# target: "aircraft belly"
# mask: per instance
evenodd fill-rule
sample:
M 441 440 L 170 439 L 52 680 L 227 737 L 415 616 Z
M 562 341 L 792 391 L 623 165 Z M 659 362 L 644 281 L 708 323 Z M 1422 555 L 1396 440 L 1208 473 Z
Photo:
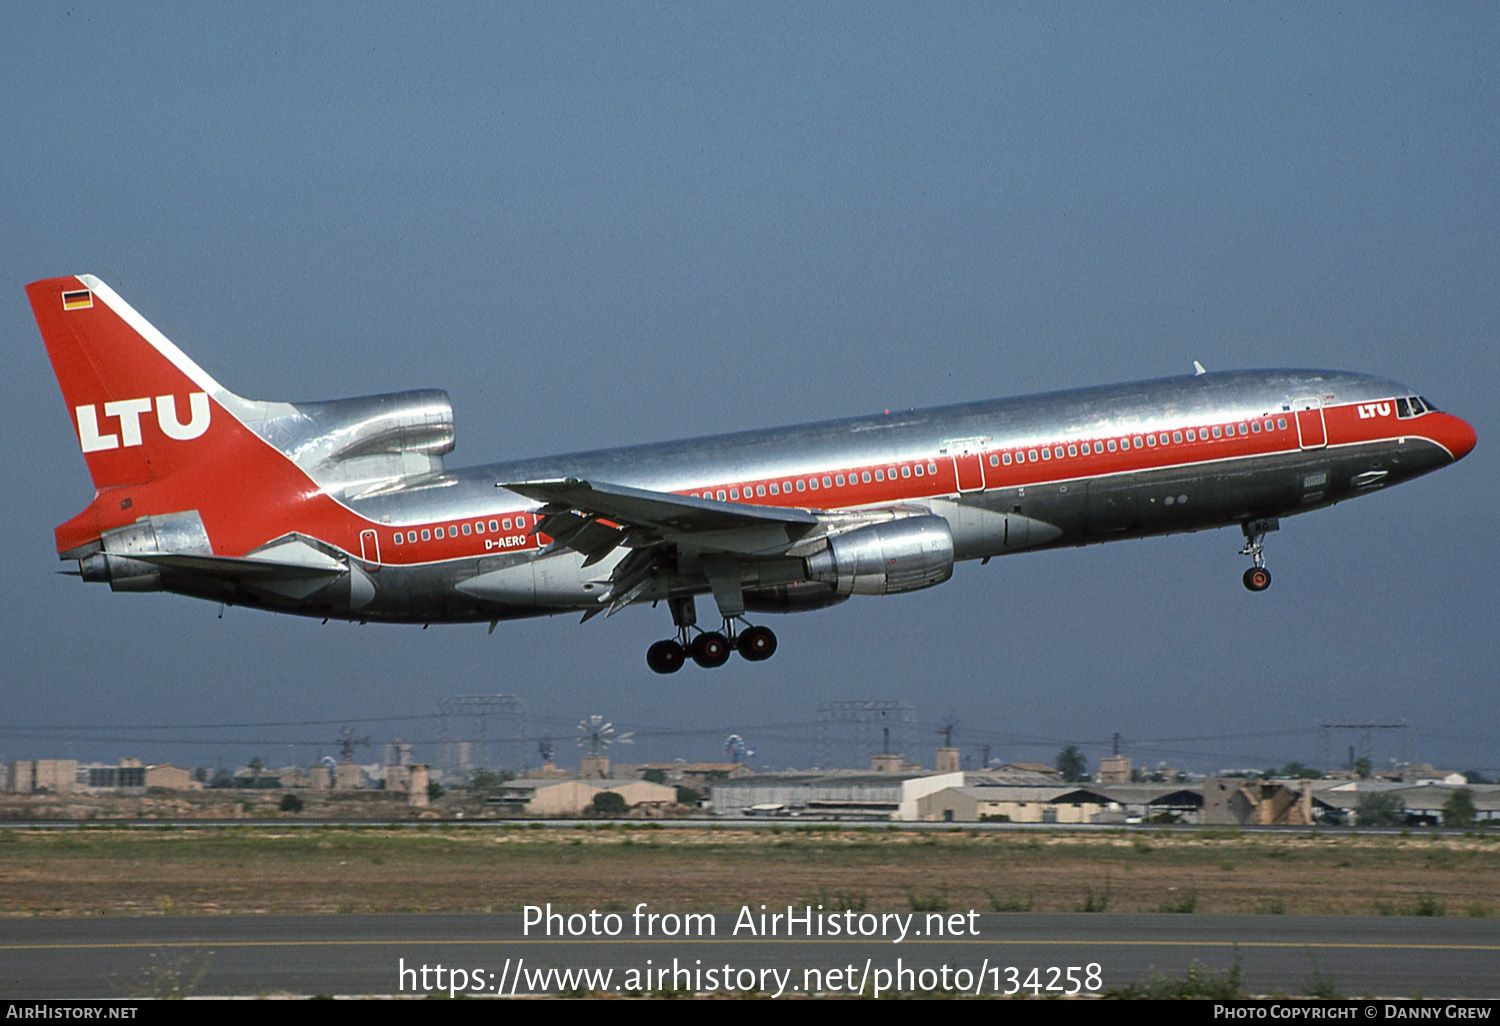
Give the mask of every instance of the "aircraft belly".
M 1004 494 L 992 493 L 982 497 L 967 498 L 961 501 L 932 500 L 929 505 L 933 513 L 947 519 L 952 533 L 955 560 L 965 560 L 999 555 L 1048 543 L 1060 536 L 1062 530 L 1053 524 L 1012 511 L 994 508 L 1003 504 Z
M 501 557 L 480 560 L 474 574 L 455 583 L 454 589 L 463 595 L 486 602 L 552 608 L 579 608 L 584 606 L 589 593 L 599 587 L 595 581 L 608 579 L 612 561 L 606 561 L 587 568 L 582 568 L 583 556 L 566 550 L 552 555 L 509 561 Z

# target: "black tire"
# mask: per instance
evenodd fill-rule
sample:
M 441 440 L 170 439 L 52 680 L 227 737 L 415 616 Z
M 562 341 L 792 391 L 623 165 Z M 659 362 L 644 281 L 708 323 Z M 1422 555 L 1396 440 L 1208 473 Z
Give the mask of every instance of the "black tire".
M 703 668 L 716 668 L 724 665 L 729 659 L 732 649 L 728 640 L 723 634 L 716 632 L 704 632 L 694 638 L 690 648 L 690 653 L 695 663 Z
M 777 638 L 770 629 L 762 626 L 751 626 L 739 634 L 736 642 L 739 653 L 748 661 L 762 661 L 768 659 L 775 653 L 777 646 Z
M 1268 570 L 1260 567 L 1251 567 L 1245 571 L 1242 579 L 1245 587 L 1252 592 L 1260 592 L 1266 590 L 1271 582 L 1271 576 Z
M 686 654 L 682 646 L 676 640 L 666 639 L 655 643 L 648 648 L 646 659 L 649 668 L 659 674 L 668 674 L 677 672 L 685 665 Z

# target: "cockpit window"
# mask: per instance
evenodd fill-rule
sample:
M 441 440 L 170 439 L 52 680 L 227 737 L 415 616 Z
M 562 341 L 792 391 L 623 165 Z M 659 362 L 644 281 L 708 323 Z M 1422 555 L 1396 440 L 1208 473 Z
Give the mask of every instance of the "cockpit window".
M 1414 396 L 1396 398 L 1395 403 L 1398 417 L 1403 419 L 1420 416 L 1426 413 L 1433 413 L 1438 412 L 1436 407 L 1422 398 Z

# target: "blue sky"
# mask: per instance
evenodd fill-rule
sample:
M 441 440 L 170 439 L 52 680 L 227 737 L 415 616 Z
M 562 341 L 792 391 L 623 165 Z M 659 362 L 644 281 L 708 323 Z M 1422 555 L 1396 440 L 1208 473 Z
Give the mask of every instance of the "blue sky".
M 280 762 L 330 751 L 341 723 L 379 740 L 399 732 L 434 757 L 430 716 L 441 695 L 504 692 L 526 697 L 538 731 L 560 736 L 592 712 L 640 732 L 633 757 L 715 759 L 728 732 L 744 734 L 764 766 L 809 763 L 820 703 L 848 699 L 910 700 L 924 731 L 915 754 L 929 763 L 937 724 L 954 717 L 965 753 L 1034 760 L 1076 742 L 1095 760 L 1116 730 L 1129 756 L 1205 769 L 1317 758 L 1316 720 L 1408 720 L 1415 757 L 1454 768 L 1500 768 L 1494 549 L 1497 283 L 1500 279 L 1500 15 L 1492 5 L 634 5 L 11 5 L 0 38 L 0 278 L 7 361 L 0 755 Z M 97 273 L 227 387 L 252 398 L 319 399 L 419 387 L 448 389 L 459 420 L 455 465 L 1186 372 L 1195 358 L 1211 368 L 1310 366 L 1367 371 L 1401 380 L 1476 426 L 1480 447 L 1460 465 L 1402 488 L 1285 522 L 1267 547 L 1276 583 L 1264 596 L 1244 592 L 1235 530 L 964 564 L 943 588 L 771 621 L 782 644 L 775 660 L 656 678 L 641 653 L 669 630 L 666 611 L 639 609 L 581 626 L 568 617 L 483 628 L 326 625 L 166 596 L 120 595 L 58 575 L 51 529 L 87 504 L 91 488 L 22 289 L 29 280 L 76 272 Z

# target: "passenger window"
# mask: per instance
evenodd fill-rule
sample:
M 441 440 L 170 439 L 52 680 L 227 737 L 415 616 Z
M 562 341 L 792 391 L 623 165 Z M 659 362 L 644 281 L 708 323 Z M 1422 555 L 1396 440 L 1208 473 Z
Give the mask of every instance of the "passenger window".
M 871 473 L 867 471 L 862 472 L 861 478 L 863 483 L 871 483 Z
M 779 494 L 779 487 L 777 483 L 772 482 L 769 487 L 770 494 L 774 496 Z
M 1072 445 L 1069 445 L 1067 450 L 1070 457 L 1076 457 L 1078 454 L 1076 443 Z
M 1143 447 L 1143 441 L 1142 437 L 1136 436 L 1133 443 L 1134 447 L 1138 449 Z
M 1181 431 L 1172 432 L 1172 440 L 1174 444 L 1180 444 L 1183 440 L 1183 436 Z
M 1169 436 L 1167 432 L 1162 432 L 1159 436 L 1159 440 L 1160 444 L 1165 445 L 1169 444 Z
M 1243 436 L 1248 434 L 1248 427 L 1246 423 L 1242 423 L 1238 425 L 1238 433 Z
M 992 454 L 989 458 L 989 462 L 990 466 L 995 467 L 999 466 L 1000 456 Z M 1007 455 L 1005 461 L 1008 465 L 1011 461 Z
M 819 487 L 819 483 L 816 477 L 808 479 L 809 488 L 816 491 Z
M 499 525 L 497 521 L 493 519 L 489 521 L 489 530 L 494 533 L 499 531 Z
M 822 479 L 823 487 L 828 488 L 832 487 L 832 482 L 829 476 L 824 476 Z
M 1157 443 L 1157 439 L 1155 435 L 1147 435 L 1145 439 L 1147 446 L 1154 447 Z
M 716 497 L 718 501 L 725 501 L 727 498 L 727 493 L 721 489 L 716 492 Z
M 885 476 L 883 469 L 877 469 L 875 472 L 875 480 L 878 482 L 884 481 Z
M 1038 458 L 1038 450 L 1031 450 L 1028 454 L 1028 459 L 1032 462 L 1036 462 Z
M 1186 432 L 1186 439 L 1188 442 L 1192 442 L 1196 440 L 1196 435 L 1194 429 L 1188 429 Z
M 1286 418 L 1277 418 L 1277 426 L 1278 430 L 1286 430 L 1288 425 Z
M 909 478 L 911 475 L 911 470 L 910 466 L 903 466 L 901 469 L 901 476 L 904 478 Z
M 421 539 L 424 541 L 428 541 L 431 537 L 430 533 L 430 529 L 421 529 Z
M 462 526 L 462 533 L 466 536 L 471 535 L 471 527 L 466 521 Z
M 1108 451 L 1112 452 L 1116 452 L 1116 442 L 1112 439 L 1107 441 L 1107 445 Z
M 526 519 L 523 515 L 516 518 L 516 527 L 523 530 L 526 526 Z
M 929 475 L 937 475 L 937 464 L 930 462 L 928 464 L 928 471 Z
M 924 475 L 924 467 L 920 464 L 916 464 L 914 467 L 914 472 L 915 476 L 920 477 Z
M 1041 456 L 1044 461 L 1051 459 L 1052 455 L 1051 450 L 1047 448 L 1043 448 L 1041 451 Z
M 458 537 L 459 531 L 457 525 L 450 525 L 448 528 L 448 535 L 450 538 L 454 538 Z
M 782 482 L 782 492 L 789 495 L 793 489 L 792 482 L 789 480 Z
M 796 482 L 796 489 L 798 492 L 802 492 L 806 490 L 806 483 L 805 479 L 798 479 Z
M 1221 437 L 1221 428 L 1218 426 L 1214 426 L 1212 429 L 1213 438 L 1217 439 Z
M 835 481 L 836 485 L 843 487 L 845 484 L 845 477 L 842 473 L 836 476 Z
M 1254 421 L 1256 422 L 1251 422 L 1251 431 L 1257 434 L 1261 432 L 1261 425 L 1259 421 Z
M 1012 464 L 1012 458 L 1011 454 L 1007 453 L 1003 455 L 1003 461 L 1004 465 L 1008 466 Z
M 477 534 L 484 534 L 486 529 L 484 521 L 477 521 L 474 525 L 474 529 Z
M 756 493 L 757 497 L 762 497 L 766 495 L 766 485 L 756 485 Z
M 402 532 L 396 532 L 393 537 L 394 543 L 398 545 L 402 544 L 404 536 Z

